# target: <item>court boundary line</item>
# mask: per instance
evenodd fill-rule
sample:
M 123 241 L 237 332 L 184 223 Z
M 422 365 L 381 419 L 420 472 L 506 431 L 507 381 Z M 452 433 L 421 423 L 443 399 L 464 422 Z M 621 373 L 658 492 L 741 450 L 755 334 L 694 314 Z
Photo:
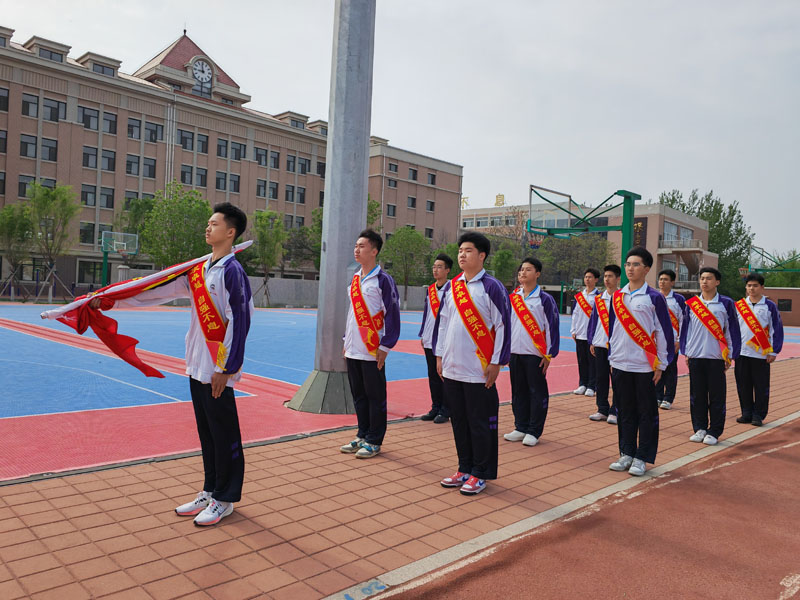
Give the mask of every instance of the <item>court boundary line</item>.
M 693 452 L 647 471 L 643 477 L 631 477 L 582 496 L 493 531 L 460 543 L 351 587 L 327 596 L 322 600 L 359 600 L 365 598 L 383 599 L 415 589 L 480 560 L 492 555 L 503 544 L 509 543 L 536 533 L 545 526 L 595 504 L 600 501 L 666 475 L 677 469 L 738 445 L 757 436 L 762 435 L 800 418 L 800 410 L 722 441 L 714 446 L 705 446 Z

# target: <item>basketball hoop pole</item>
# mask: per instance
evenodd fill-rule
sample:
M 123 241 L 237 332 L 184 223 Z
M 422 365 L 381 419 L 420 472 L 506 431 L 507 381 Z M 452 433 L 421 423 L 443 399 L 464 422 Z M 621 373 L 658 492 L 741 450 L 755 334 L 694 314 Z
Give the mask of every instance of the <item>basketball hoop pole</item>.
M 109 285 L 108 268 L 108 250 L 106 244 L 103 244 L 103 252 L 102 275 L 103 287 L 107 286 Z

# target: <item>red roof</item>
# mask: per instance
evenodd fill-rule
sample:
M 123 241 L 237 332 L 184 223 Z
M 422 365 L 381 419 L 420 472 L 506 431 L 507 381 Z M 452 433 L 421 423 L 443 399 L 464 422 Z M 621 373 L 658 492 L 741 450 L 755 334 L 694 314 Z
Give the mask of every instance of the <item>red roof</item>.
M 199 55 L 209 56 L 191 40 L 188 36 L 185 34 L 151 60 L 138 71 L 142 71 L 151 68 L 157 65 L 162 65 L 179 70 L 185 70 L 185 65 L 194 57 Z M 214 62 L 218 82 L 234 87 L 239 88 L 238 84 Z

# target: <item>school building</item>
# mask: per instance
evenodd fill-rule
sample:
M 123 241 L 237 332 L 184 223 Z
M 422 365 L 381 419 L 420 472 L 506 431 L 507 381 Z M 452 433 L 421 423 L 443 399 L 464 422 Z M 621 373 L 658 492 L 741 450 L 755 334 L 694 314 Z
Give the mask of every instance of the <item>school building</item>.
M 69 184 L 83 206 L 72 227 L 75 242 L 68 255 L 57 263 L 59 278 L 81 287 L 101 283 L 102 255 L 99 243 L 103 231 L 111 230 L 129 199 L 152 196 L 173 180 L 199 192 L 212 204 L 229 200 L 250 215 L 265 209 L 281 212 L 287 229 L 311 225 L 312 209 L 323 207 L 328 123 L 290 110 L 274 115 L 250 108 L 251 98 L 225 70 L 185 34 L 131 74 L 124 73 L 118 59 L 89 51 L 73 59 L 69 45 L 35 36 L 21 44 L 12 39 L 15 30 L 0 26 L 0 205 L 24 201 L 28 185 L 35 179 L 44 185 Z M 369 196 L 381 203 L 381 229 L 387 237 L 399 227 L 410 225 L 431 240 L 456 240 L 463 170 L 460 165 L 391 146 L 386 138 L 372 137 L 370 143 Z M 27 281 L 46 271 L 43 259 L 34 256 L 21 275 Z M 316 271 L 309 267 L 284 269 L 283 277 L 315 279 Z M 3 279 L 9 275 L 7 265 L 0 264 Z M 143 255 L 140 267 L 152 266 Z

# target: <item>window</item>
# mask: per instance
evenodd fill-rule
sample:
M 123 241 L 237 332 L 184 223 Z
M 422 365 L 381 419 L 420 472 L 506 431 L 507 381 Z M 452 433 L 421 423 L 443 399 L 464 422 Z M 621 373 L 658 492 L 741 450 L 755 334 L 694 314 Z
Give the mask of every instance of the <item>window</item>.
M 211 81 L 207 82 L 202 82 L 196 81 L 192 89 L 192 94 L 202 97 L 211 99 Z
M 488 226 L 488 217 L 478 217 L 480 218 L 476 218 L 476 222 L 475 225 L 477 228 L 486 227 Z
M 113 77 L 116 71 L 111 67 L 97 63 L 93 63 L 93 72 L 101 74 L 106 76 Z
M 101 187 L 100 199 L 99 206 L 102 208 L 114 208 L 114 188 Z
M 284 215 L 284 228 L 287 229 L 291 229 L 293 225 L 293 215 Z
M 7 42 L 5 37 L 0 37 L 0 47 L 5 47 L 7 46 Z
M 679 238 L 682 240 L 693 240 L 693 230 L 685 227 L 680 226 L 679 229 Z
M 396 173 L 398 172 L 398 165 L 394 163 L 390 163 L 389 162 L 388 167 L 389 172 Z
M 416 209 L 416 197 L 409 196 L 407 199 L 407 204 L 408 208 Z
M 18 191 L 18 197 L 26 197 L 28 192 L 29 184 L 34 181 L 34 176 L 21 175 L 19 176 Z
M 138 199 L 138 195 L 136 191 L 125 191 L 124 202 L 124 210 L 130 210 L 131 201 Z
M 8 101 L 9 93 L 8 89 L 4 88 L 0 88 L 0 111 L 8 112 Z
M 198 167 L 195 172 L 196 186 L 205 188 L 207 185 L 207 169 Z
M 7 131 L 3 130 L 0 130 L 0 153 L 6 153 L 7 151 Z
M 669 269 L 675 271 L 676 269 L 676 262 L 674 261 L 664 260 L 662 263 L 662 269 Z
M 197 134 L 197 152 L 203 154 L 208 154 L 208 136 L 204 134 Z
M 397 181 L 393 179 L 388 179 L 388 183 L 387 184 L 389 188 L 397 188 Z
M 132 175 L 136 176 L 139 175 L 140 157 L 135 155 L 127 155 L 126 160 L 126 172 L 128 175 Z
M 311 169 L 311 163 L 310 159 L 304 158 L 298 158 L 299 174 L 303 175 L 307 174 Z
M 38 117 L 38 104 L 39 100 L 38 96 L 27 94 L 22 94 L 22 115 L 31 117 L 35 118 Z
M 176 83 L 171 83 L 173 91 L 182 91 L 182 87 L 181 85 Z
M 36 158 L 37 154 L 37 137 L 28 135 L 20 135 L 20 157 Z
M 128 118 L 128 137 L 132 139 L 140 139 L 141 135 L 141 121 L 138 119 Z
M 117 114 L 109 113 L 103 112 L 103 132 L 110 134 L 117 134 Z
M 42 160 L 57 162 L 58 144 L 57 140 L 52 139 L 42 138 Z
M 221 97 L 222 104 L 223 103 L 228 105 L 232 105 L 234 104 L 233 100 L 229 99 L 230 98 Z
M 326 164 L 327 163 L 318 161 L 317 164 L 316 171 L 317 175 L 323 178 L 325 178 L 326 170 Z
M 229 174 L 230 187 L 230 191 L 234 193 L 239 193 L 240 189 L 240 175 L 236 174 Z
M 246 145 L 241 143 L 231 142 L 230 146 L 231 152 L 231 160 L 239 161 L 246 158 Z
M 292 185 L 286 185 L 285 188 L 285 201 L 288 202 L 294 202 L 294 186 Z
M 102 262 L 79 261 L 78 265 L 78 284 L 93 284 L 102 285 Z
M 142 193 L 142 199 L 154 199 L 155 197 L 155 195 L 151 193 Z
M 426 200 L 426 211 L 430 212 L 434 212 L 435 210 L 435 201 L 430 200 Z
M 84 184 L 83 183 L 81 191 L 81 204 L 88 206 L 95 206 L 96 202 L 96 186 L 92 185 Z
M 297 203 L 300 204 L 305 204 L 305 191 L 306 191 L 304 187 L 297 187 Z
M 266 149 L 255 147 L 255 158 L 258 165 L 263 166 L 267 166 L 268 153 Z
M 193 146 L 194 136 L 193 132 L 178 129 L 178 135 L 179 143 L 184 150 L 189 151 L 193 151 Z
M 80 227 L 79 240 L 81 244 L 93 244 L 94 236 L 94 223 L 85 222 L 81 222 Z
M 61 63 L 63 63 L 64 57 L 62 53 L 55 52 L 45 48 L 39 48 L 39 56 L 46 59 Z
M 792 312 L 792 299 L 782 299 L 778 298 L 777 301 L 777 307 L 780 312 Z
M 97 243 L 100 244 L 102 243 L 102 233 L 105 231 L 113 231 L 113 226 L 109 224 L 99 224 L 98 227 L 98 234 Z
M 324 191 L 322 190 L 320 191 L 319 200 L 319 206 L 322 207 L 324 206 Z
M 163 125 L 147 122 L 145 124 L 145 141 L 155 143 L 155 142 L 163 140 Z
M 417 181 L 417 177 L 418 173 L 417 169 L 411 168 L 409 168 L 409 172 L 408 179 L 413 181 Z
M 216 172 L 216 189 L 224 191 L 226 188 L 227 174 L 224 172 Z
M 261 198 L 266 197 L 266 184 L 267 184 L 266 180 L 257 179 L 256 186 L 256 196 Z
M 85 129 L 98 130 L 99 114 L 99 110 L 78 106 L 78 121 L 82 123 Z
M 181 165 L 181 171 L 180 180 L 182 184 L 188 185 L 192 185 L 192 173 L 193 169 L 191 165 Z
M 502 217 L 494 216 L 490 217 L 490 222 L 491 226 L 501 226 L 503 221 Z
M 428 181 L 428 185 L 436 185 L 436 174 L 430 173 L 429 172 L 427 177 Z
M 296 168 L 295 167 L 296 157 L 292 155 L 287 155 L 286 168 L 287 171 L 291 172 L 295 172 Z
M 408 224 L 405 226 L 411 229 L 415 229 L 415 225 L 413 224 Z
M 504 224 L 507 226 L 515 226 L 516 224 L 516 217 L 514 216 L 506 216 L 504 219 Z M 429 209 L 429 210 L 433 211 L 433 208 Z
M 392 204 L 387 204 L 387 216 L 391 217 L 395 217 L 396 215 L 396 205 Z
M 294 119 L 290 119 L 290 125 L 295 128 L 304 129 L 305 125 L 302 121 Z
M 220 138 L 217 144 L 217 157 L 227 158 L 228 154 L 228 141 Z
M 321 134 L 325 136 L 329 135 L 328 134 L 328 128 L 324 126 L 323 125 L 320 129 Z
M 0 172 L 0 195 L 4 195 L 5 193 L 5 172 Z
M 270 182 L 269 185 L 269 198 L 277 200 L 278 198 L 279 193 L 278 188 L 278 183 L 276 182 Z
M 156 174 L 156 159 L 152 158 L 143 158 L 143 177 L 148 178 L 155 178 Z
M 678 237 L 678 225 L 667 221 L 664 221 L 664 230 L 663 237 L 664 241 L 677 241 Z
M 48 121 L 57 122 L 66 118 L 66 103 L 46 98 L 43 101 L 43 118 Z
M 56 184 L 56 183 L 55 179 L 45 178 L 40 178 L 39 181 L 40 185 L 41 185 L 46 188 L 50 189 L 54 189 Z
M 295 219 L 295 225 L 298 229 L 304 226 L 304 217 L 302 216 L 296 216 Z
M 83 167 L 91 168 L 93 169 L 97 168 L 97 148 L 85 146 L 83 148 Z
M 682 263 L 678 265 L 678 280 L 683 281 L 687 281 L 690 279 L 689 276 L 688 267 Z
M 102 170 L 109 171 L 115 171 L 115 158 L 116 154 L 115 151 L 107 150 L 102 150 L 102 161 L 101 166 Z
M 280 153 L 275 151 L 270 151 L 270 168 L 279 169 Z
M 433 237 L 433 229 L 431 228 L 425 228 L 425 237 L 428 239 L 432 239 Z

